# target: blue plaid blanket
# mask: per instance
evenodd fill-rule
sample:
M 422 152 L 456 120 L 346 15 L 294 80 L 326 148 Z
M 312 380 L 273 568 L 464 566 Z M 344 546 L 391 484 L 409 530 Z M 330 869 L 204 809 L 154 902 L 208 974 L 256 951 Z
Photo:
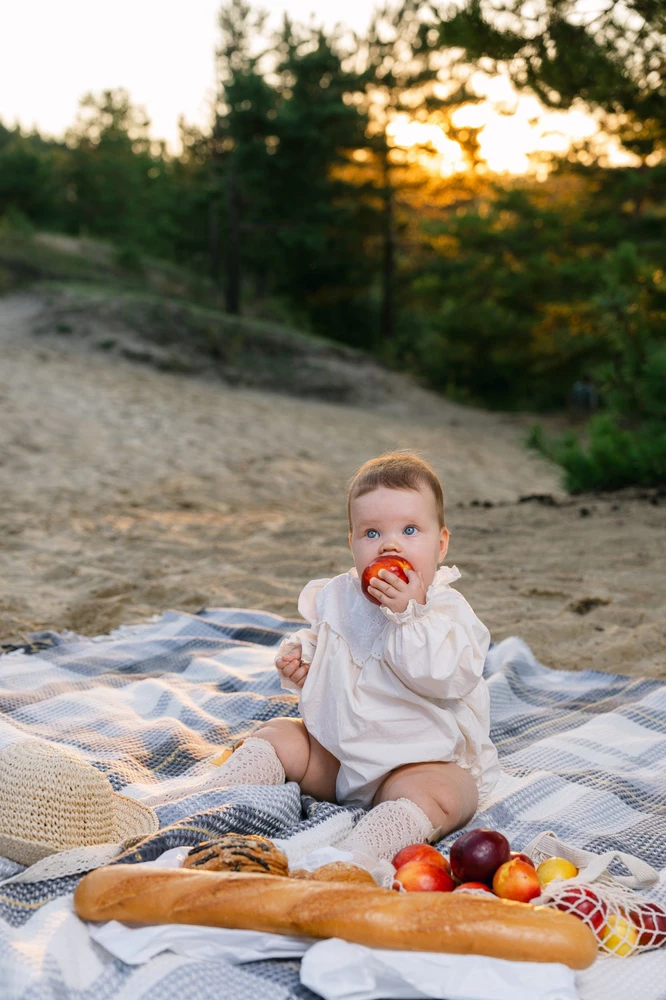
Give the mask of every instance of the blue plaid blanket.
M 70 634 L 38 637 L 33 648 L 0 656 L 0 746 L 32 735 L 76 749 L 108 777 L 114 789 L 138 796 L 187 781 L 221 745 L 228 745 L 275 715 L 298 715 L 297 698 L 281 690 L 272 664 L 275 644 L 302 624 L 260 612 L 220 608 L 195 615 L 168 612 L 155 621 L 91 640 Z M 650 895 L 666 903 L 666 683 L 598 672 L 564 673 L 541 666 L 520 639 L 508 639 L 491 648 L 486 665 L 491 697 L 492 732 L 503 768 L 501 792 L 471 825 L 501 829 L 518 850 L 542 830 L 554 830 L 562 840 L 596 852 L 617 849 L 638 855 L 662 872 L 661 884 Z M 198 961 L 166 952 L 140 967 L 127 966 L 90 941 L 85 928 L 72 914 L 71 895 L 80 875 L 33 882 L 8 882 L 0 886 L 0 994 L 4 1000 L 125 1000 L 304 1000 L 315 996 L 299 982 L 298 962 L 273 960 L 232 967 L 216 961 Z M 168 849 L 234 830 L 281 838 L 312 828 L 347 809 L 301 796 L 295 784 L 193 793 L 157 809 L 161 828 L 123 860 L 152 860 Z M 666 998 L 666 949 L 627 959 L 603 959 L 578 978 L 582 997 Z M 0 879 L 16 874 L 21 866 L 0 858 Z

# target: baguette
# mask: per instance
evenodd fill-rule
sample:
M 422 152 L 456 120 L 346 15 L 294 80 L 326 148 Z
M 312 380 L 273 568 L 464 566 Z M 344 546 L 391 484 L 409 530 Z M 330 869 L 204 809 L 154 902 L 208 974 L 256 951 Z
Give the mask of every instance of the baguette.
M 162 869 L 143 864 L 102 867 L 83 877 L 74 894 L 74 907 L 83 920 L 197 924 L 319 938 L 339 938 L 371 947 L 404 950 L 482 955 L 518 961 L 561 962 L 576 970 L 590 966 L 596 957 L 597 943 L 592 931 L 577 917 L 549 908 L 472 895 L 434 892 L 402 893 L 361 885 L 329 883 L 250 873 L 223 873 L 182 869 Z

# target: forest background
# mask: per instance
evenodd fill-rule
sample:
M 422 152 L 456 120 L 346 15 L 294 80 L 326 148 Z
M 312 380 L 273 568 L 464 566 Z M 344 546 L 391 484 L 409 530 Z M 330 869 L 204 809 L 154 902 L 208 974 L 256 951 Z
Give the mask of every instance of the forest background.
M 597 411 L 581 433 L 550 440 L 537 426 L 530 441 L 564 466 L 571 490 L 666 482 L 666 5 L 659 0 L 506 2 L 467 0 L 449 8 L 411 0 L 378 9 L 364 36 L 285 22 L 277 38 L 266 37 L 264 14 L 241 0 L 229 0 L 220 11 L 215 105 L 208 130 L 181 123 L 182 152 L 175 154 L 150 136 L 146 116 L 122 89 L 83 97 L 79 116 L 61 140 L 0 125 L 0 292 L 29 275 L 33 234 L 38 230 L 100 238 L 113 244 L 117 269 L 131 286 L 154 259 L 173 261 L 192 275 L 186 294 L 212 309 L 276 321 L 362 349 L 459 401 L 509 410 L 558 410 L 583 386 Z M 472 78 L 479 69 L 489 76 L 499 73 L 552 109 L 585 108 L 600 124 L 595 140 L 573 143 L 565 155 L 540 153 L 527 176 L 494 176 L 481 154 L 478 128 L 456 125 L 456 110 L 479 101 Z M 461 151 L 465 167 L 443 174 L 432 142 L 399 144 L 394 127 L 397 117 L 438 126 Z M 608 142 L 626 152 L 625 166 L 609 165 Z

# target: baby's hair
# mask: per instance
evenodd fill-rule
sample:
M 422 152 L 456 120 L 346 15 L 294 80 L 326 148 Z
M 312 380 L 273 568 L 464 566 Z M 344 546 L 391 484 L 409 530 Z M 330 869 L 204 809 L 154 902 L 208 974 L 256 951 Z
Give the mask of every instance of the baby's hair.
M 351 501 L 381 487 L 400 489 L 418 490 L 423 485 L 428 486 L 434 495 L 440 528 L 445 526 L 444 499 L 442 486 L 435 472 L 428 463 L 413 453 L 391 452 L 365 462 L 350 480 L 347 492 L 347 511 L 350 531 L 352 530 L 351 515 Z

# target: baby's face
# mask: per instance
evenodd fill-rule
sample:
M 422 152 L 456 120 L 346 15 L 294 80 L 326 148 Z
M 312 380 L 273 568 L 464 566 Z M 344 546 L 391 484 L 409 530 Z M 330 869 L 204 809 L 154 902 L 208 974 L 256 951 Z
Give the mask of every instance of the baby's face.
M 440 528 L 434 496 L 428 486 L 415 490 L 393 489 L 381 487 L 353 500 L 350 508 L 352 525 L 349 540 L 359 578 L 367 566 L 380 555 L 400 555 L 407 559 L 421 576 L 426 590 L 432 583 L 438 564 L 447 553 L 449 534 L 447 528 Z

